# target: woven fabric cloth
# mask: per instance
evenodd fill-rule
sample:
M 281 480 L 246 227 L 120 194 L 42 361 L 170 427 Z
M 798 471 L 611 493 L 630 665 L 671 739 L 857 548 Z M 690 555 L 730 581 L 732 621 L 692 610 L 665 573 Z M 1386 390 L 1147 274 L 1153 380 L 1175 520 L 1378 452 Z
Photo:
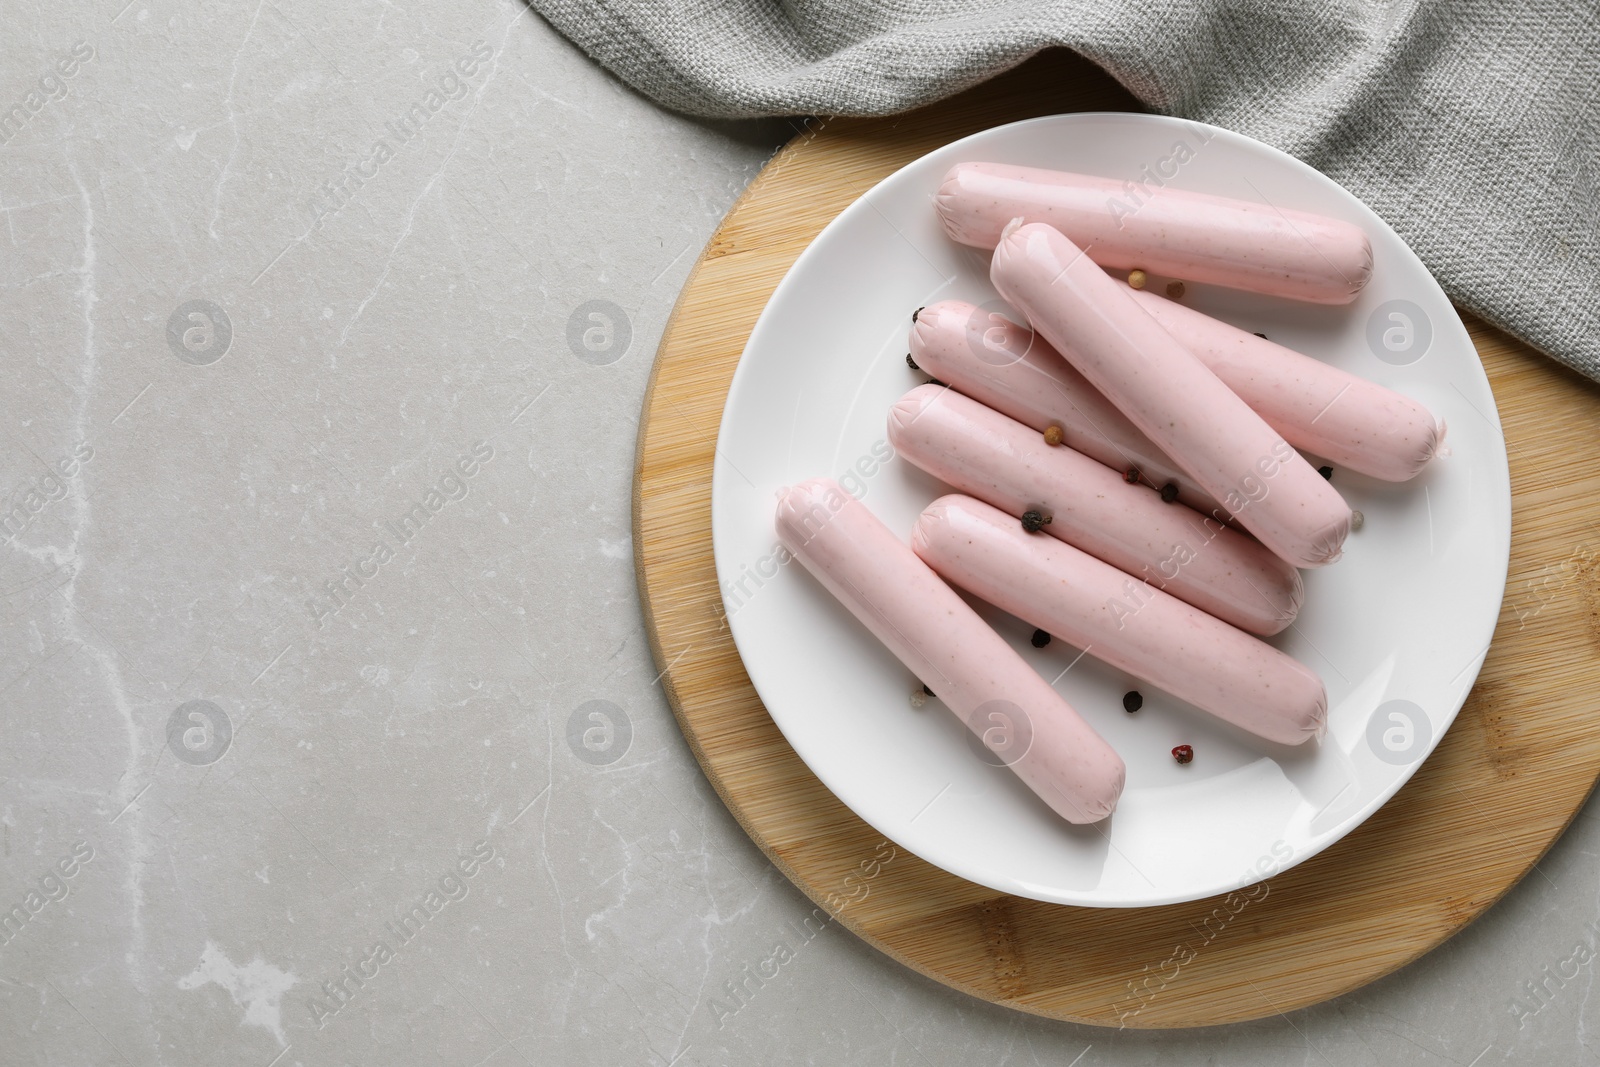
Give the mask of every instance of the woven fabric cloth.
M 1282 0 L 651 0 L 529 0 L 547 21 L 625 81 L 668 108 L 702 116 L 877 115 L 909 109 L 966 88 L 1050 46 L 1067 46 L 1099 64 L 1153 111 L 1213 123 L 1275 145 L 1331 176 L 1383 216 L 1424 260 L 1453 300 L 1594 379 L 1600 374 L 1600 5 L 1546 0 L 1323 0 L 1309 5 Z

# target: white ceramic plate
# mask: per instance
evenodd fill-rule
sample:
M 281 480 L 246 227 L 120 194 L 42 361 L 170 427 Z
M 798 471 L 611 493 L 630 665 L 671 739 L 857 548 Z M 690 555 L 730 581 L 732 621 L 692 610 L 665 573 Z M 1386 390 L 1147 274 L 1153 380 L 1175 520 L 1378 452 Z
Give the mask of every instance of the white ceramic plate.
M 1493 395 L 1467 333 L 1435 280 L 1387 224 L 1333 181 L 1276 149 L 1228 131 L 1156 116 L 1094 112 L 1042 118 L 988 130 L 929 154 L 882 181 L 833 221 L 795 263 L 757 322 L 733 380 L 721 426 L 713 478 L 713 547 L 730 627 L 752 681 L 776 723 L 804 761 L 852 810 L 891 840 L 954 874 L 1007 893 L 1073 905 L 1117 907 L 1174 903 L 1245 887 L 1318 852 L 1356 827 L 1400 788 L 1453 722 L 1488 648 L 1506 583 L 1510 530 L 1509 474 Z M 1194 285 L 1185 303 L 1417 398 L 1449 423 L 1448 452 L 1413 482 L 1395 486 L 1337 470 L 1334 484 L 1366 518 L 1337 565 L 1306 574 L 1307 598 L 1299 621 L 1274 643 L 1322 675 L 1330 697 L 1330 730 L 1320 747 L 1276 750 L 1089 658 L 1060 642 L 1032 649 L 1030 627 L 982 604 L 979 610 L 1119 752 L 1127 766 L 1127 784 L 1115 815 L 1094 828 L 1066 825 L 1007 771 L 975 759 L 959 722 L 936 700 L 914 710 L 908 697 L 918 683 L 813 579 L 778 548 L 772 524 L 776 490 L 812 476 L 846 477 L 870 509 L 903 537 L 942 485 L 891 454 L 884 440 L 887 408 L 925 378 L 903 360 L 912 309 L 945 297 L 994 302 L 985 256 L 945 238 L 929 199 L 952 164 L 976 159 L 1133 179 L 1146 167 L 1177 187 L 1319 212 L 1360 224 L 1371 237 L 1376 262 L 1370 284 L 1353 306 L 1330 309 Z M 1136 687 L 1146 696 L 1142 711 L 1125 714 L 1120 697 Z M 1195 761 L 1179 767 L 1169 750 L 1182 742 L 1195 747 Z

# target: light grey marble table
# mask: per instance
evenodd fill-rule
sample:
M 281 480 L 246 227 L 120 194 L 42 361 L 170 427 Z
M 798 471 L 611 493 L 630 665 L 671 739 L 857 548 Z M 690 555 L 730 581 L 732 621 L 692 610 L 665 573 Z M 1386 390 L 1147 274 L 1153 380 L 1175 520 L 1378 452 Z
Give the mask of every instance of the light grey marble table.
M 1557 1064 L 1590 1062 L 1600 831 L 1588 811 L 1533 875 L 1475 926 L 1403 972 L 1326 1006 L 1235 1028 L 1179 1033 L 1116 1032 L 1047 1022 L 966 998 L 899 966 L 834 925 L 805 941 L 792 932 L 811 906 L 746 839 L 704 781 L 656 685 L 633 580 L 629 490 L 638 412 L 660 330 L 697 251 L 789 127 L 701 124 L 662 112 L 618 85 L 516 3 L 206 4 L 98 0 L 80 8 L 7 5 L 0 56 L 0 493 L 0 1063 L 8 1065 L 771 1064 Z M 775 974 L 759 974 L 779 940 L 793 951 Z

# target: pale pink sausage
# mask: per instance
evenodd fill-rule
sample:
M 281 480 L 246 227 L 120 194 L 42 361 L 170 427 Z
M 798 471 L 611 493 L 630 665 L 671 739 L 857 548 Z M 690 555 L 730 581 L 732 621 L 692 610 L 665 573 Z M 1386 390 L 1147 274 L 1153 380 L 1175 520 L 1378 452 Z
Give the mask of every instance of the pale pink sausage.
M 979 736 L 999 723 L 1025 752 L 1006 751 L 1003 761 L 1058 814 L 1073 823 L 1097 822 L 1112 812 L 1124 786 L 1125 768 L 1119 756 L 1018 654 L 892 532 L 832 479 L 813 479 L 781 492 L 774 522 L 783 545 L 918 678 L 932 688 L 945 705 Z
M 919 367 L 935 378 L 1015 420 L 1042 432 L 1052 424 L 1061 428 L 1065 444 L 1119 471 L 1138 470 L 1141 479 L 1158 489 L 1170 483 L 1178 487 L 1179 499 L 1208 515 L 1219 511 L 1219 505 L 1058 353 L 1029 329 L 968 303 L 950 300 L 919 308 L 909 336 L 910 354 Z
M 1157 274 L 1323 304 L 1348 304 L 1366 284 L 1372 271 L 1371 242 L 1356 225 L 1318 215 L 1254 202 L 1057 171 L 977 162 L 957 164 L 947 175 L 934 200 L 948 234 L 962 244 L 993 249 L 1011 219 L 1045 223 L 1059 229 L 1102 266 L 1115 269 L 1141 269 Z
M 1107 663 L 1268 741 L 1292 745 L 1323 735 L 1328 703 L 1323 683 L 1315 673 L 1277 649 L 1062 542 L 1024 531 L 1017 520 L 969 496 L 940 497 L 921 514 L 912 535 L 914 551 L 946 580 Z
M 1291 444 L 1348 468 L 1386 481 L 1404 481 L 1417 475 L 1437 453 L 1445 427 L 1421 403 L 1378 384 L 1215 319 L 1152 292 L 1129 290 L 1135 300 Z
M 1295 619 L 1305 592 L 1299 572 L 1248 537 L 1177 502 L 1165 503 L 1149 488 L 1127 484 L 1120 474 L 1068 447 L 1047 445 L 1041 434 L 955 391 L 929 384 L 911 390 L 889 410 L 888 439 L 897 454 L 955 488 L 1019 518 L 1031 508 L 1051 518 L 1044 531 L 1224 621 L 1255 634 L 1277 634 Z
M 990 278 L 1003 297 L 1026 316 L 1036 331 L 1076 364 L 1077 369 L 1250 532 L 1286 561 L 1301 567 L 1318 567 L 1338 559 L 1350 526 L 1350 507 L 1304 458 L 1134 300 L 1127 286 L 1110 278 L 1061 233 L 1046 225 L 1026 224 L 1009 233 L 996 248 Z

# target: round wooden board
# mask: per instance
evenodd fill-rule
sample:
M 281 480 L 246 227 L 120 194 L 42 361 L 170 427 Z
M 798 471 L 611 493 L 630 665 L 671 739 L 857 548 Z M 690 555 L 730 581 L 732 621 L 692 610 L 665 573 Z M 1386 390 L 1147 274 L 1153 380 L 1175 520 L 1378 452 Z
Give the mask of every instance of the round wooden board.
M 1600 732 L 1592 728 L 1600 683 L 1600 543 L 1600 469 L 1587 458 L 1600 433 L 1600 389 L 1475 319 L 1466 320 L 1493 385 L 1510 454 L 1514 513 L 1509 585 L 1496 636 L 1475 688 L 1441 745 L 1395 798 L 1343 841 L 1243 896 L 1140 909 L 1082 909 L 1007 896 L 955 877 L 899 849 L 888 865 L 873 865 L 890 847 L 820 784 L 785 741 L 754 692 L 724 621 L 711 550 L 710 483 L 716 435 L 730 380 L 749 333 L 777 283 L 824 225 L 879 179 L 928 151 L 980 129 L 1032 116 L 1082 110 L 1137 110 L 1137 103 L 1103 73 L 1069 53 L 1049 53 L 950 101 L 891 119 L 812 121 L 763 171 L 725 219 L 693 271 L 662 340 L 640 427 L 635 488 L 635 549 L 642 602 L 666 693 L 687 739 L 714 787 L 751 837 L 789 878 L 864 940 L 925 975 L 981 998 L 1048 1017 L 1107 1025 L 1178 1027 L 1248 1020 L 1314 1004 L 1381 977 L 1434 948 L 1485 910 L 1530 870 L 1579 810 L 1600 772 Z

